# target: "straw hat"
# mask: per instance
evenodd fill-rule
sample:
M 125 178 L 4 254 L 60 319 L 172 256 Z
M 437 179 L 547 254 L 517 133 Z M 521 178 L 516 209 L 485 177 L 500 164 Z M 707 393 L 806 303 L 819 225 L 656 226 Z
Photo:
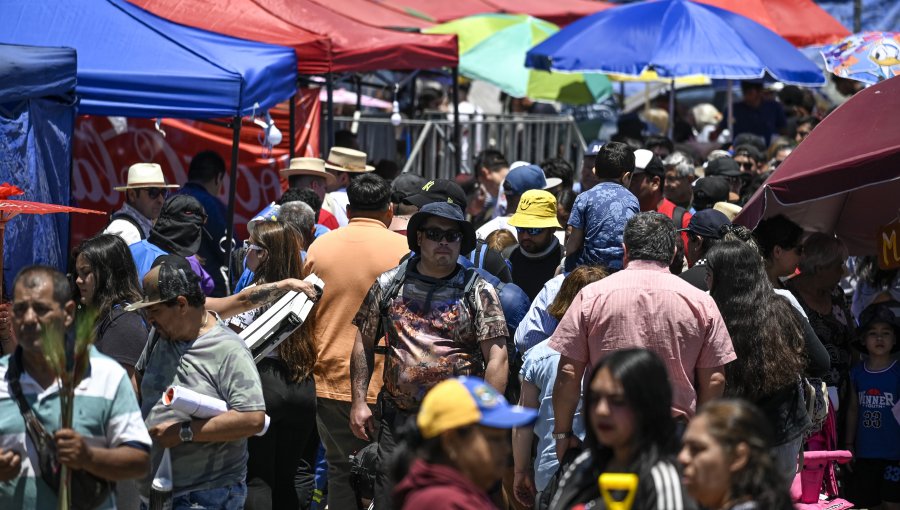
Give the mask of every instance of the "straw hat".
M 281 175 L 286 178 L 296 175 L 306 175 L 325 178 L 328 185 L 333 185 L 336 181 L 334 176 L 325 170 L 325 163 L 322 159 L 309 157 L 291 158 L 289 167 L 280 171 Z
M 166 184 L 160 164 L 150 163 L 137 163 L 130 166 L 128 171 L 127 182 L 126 186 L 118 186 L 114 188 L 117 191 L 124 191 L 128 189 L 149 188 L 178 188 L 179 186 L 175 184 L 170 185 Z
M 352 149 L 341 147 L 332 147 L 327 160 L 324 165 L 325 168 L 337 171 L 353 173 L 364 173 L 373 171 L 374 167 L 366 164 L 367 157 L 366 153 Z

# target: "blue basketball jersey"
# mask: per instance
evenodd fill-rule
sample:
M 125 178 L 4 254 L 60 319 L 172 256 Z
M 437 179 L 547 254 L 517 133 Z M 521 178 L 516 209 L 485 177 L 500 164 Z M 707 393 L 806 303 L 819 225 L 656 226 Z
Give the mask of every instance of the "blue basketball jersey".
M 876 372 L 869 371 L 862 362 L 851 370 L 851 376 L 858 398 L 858 414 L 856 440 L 856 455 L 861 458 L 900 460 L 900 426 L 894 416 L 892 410 L 897 403 L 900 395 L 900 366 L 896 361 L 888 367 Z

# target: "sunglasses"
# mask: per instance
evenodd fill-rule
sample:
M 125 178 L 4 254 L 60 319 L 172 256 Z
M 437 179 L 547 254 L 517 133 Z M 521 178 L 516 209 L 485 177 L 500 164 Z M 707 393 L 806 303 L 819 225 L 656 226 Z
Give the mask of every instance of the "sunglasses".
M 536 236 L 542 234 L 546 228 L 524 228 L 516 227 L 517 233 L 525 233 L 531 236 Z
M 447 242 L 453 243 L 461 241 L 463 234 L 460 230 L 446 230 L 435 228 L 430 228 L 423 231 L 426 238 L 434 242 L 439 242 L 443 239 L 447 239 Z
M 149 198 L 154 200 L 161 196 L 165 198 L 168 196 L 168 190 L 164 188 L 143 188 L 146 192 Z
M 739 163 L 740 167 L 744 170 L 747 171 L 752 170 L 754 166 L 754 162 L 742 162 L 744 163 Z
M 266 249 L 262 247 L 252 243 L 248 240 L 244 240 L 243 243 L 243 247 L 248 250 L 258 251 L 262 251 Z

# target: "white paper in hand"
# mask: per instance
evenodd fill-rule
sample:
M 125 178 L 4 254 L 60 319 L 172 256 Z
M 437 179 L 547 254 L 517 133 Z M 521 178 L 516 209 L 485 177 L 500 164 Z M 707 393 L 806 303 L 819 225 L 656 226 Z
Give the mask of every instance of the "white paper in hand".
M 170 386 L 163 395 L 163 404 L 184 413 L 194 418 L 205 419 L 211 418 L 224 413 L 228 410 L 227 403 L 220 399 L 199 393 L 189 389 L 178 386 Z M 255 435 L 260 436 L 265 435 L 270 423 L 270 417 L 266 415 L 263 430 Z

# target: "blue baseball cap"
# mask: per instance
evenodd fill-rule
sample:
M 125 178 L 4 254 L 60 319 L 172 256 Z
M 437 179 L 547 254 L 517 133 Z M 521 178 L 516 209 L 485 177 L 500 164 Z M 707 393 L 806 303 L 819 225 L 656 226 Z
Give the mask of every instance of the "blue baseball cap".
M 463 376 L 442 381 L 433 387 L 426 395 L 422 402 L 416 421 L 423 438 L 428 439 L 436 437 L 447 431 L 466 426 L 477 424 L 495 428 L 506 429 L 523 426 L 532 423 L 537 417 L 537 410 L 516 405 L 510 405 L 502 394 L 478 377 Z
M 542 169 L 539 166 L 531 164 L 517 167 L 509 171 L 503 183 L 503 188 L 505 193 L 511 195 L 521 195 L 525 192 L 531 190 L 538 190 L 551 188 L 560 184 L 562 180 L 558 178 L 547 179 Z

